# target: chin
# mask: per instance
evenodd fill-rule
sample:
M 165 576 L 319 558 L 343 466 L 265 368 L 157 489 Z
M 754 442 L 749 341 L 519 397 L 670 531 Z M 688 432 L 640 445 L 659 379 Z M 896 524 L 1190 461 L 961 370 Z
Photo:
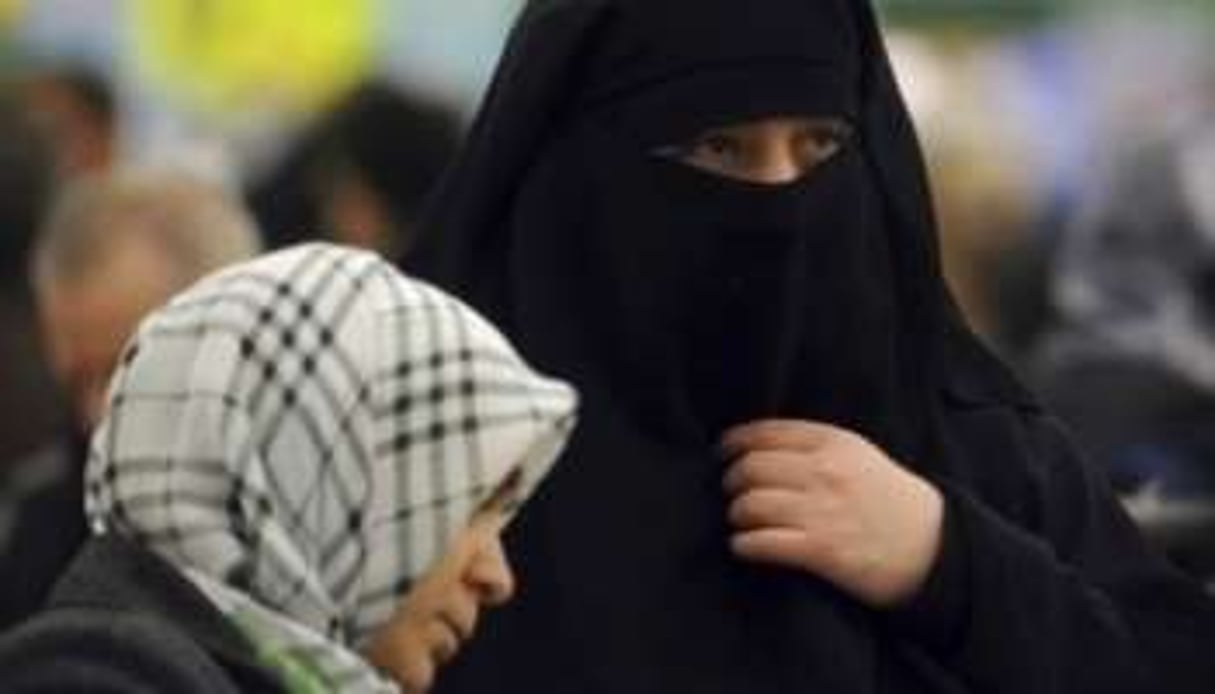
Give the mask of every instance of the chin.
M 423 672 L 411 673 L 400 683 L 405 694 L 424 694 L 430 691 L 433 686 L 438 667 L 436 663 L 431 662 L 429 667 Z

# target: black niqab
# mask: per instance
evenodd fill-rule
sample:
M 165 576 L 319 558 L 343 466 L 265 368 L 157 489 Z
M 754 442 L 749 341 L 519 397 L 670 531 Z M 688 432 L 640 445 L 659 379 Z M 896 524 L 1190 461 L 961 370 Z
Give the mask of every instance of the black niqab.
M 755 3 L 622 1 L 536 5 L 517 31 L 462 165 L 449 182 L 449 200 L 429 223 L 443 247 L 419 248 L 419 270 L 458 290 L 500 323 L 538 365 L 575 380 L 584 393 L 585 421 L 570 450 L 571 470 L 553 479 L 547 494 L 511 534 L 511 549 L 525 593 L 483 637 L 485 658 L 509 669 L 501 644 L 537 631 L 557 633 L 569 666 L 592 680 L 576 685 L 602 691 L 673 692 L 866 691 L 872 687 L 877 656 L 870 614 L 822 583 L 786 573 L 745 566 L 728 556 L 720 480 L 725 467 L 712 448 L 728 425 L 769 416 L 817 419 L 860 430 L 900 456 L 923 458 L 905 423 L 915 388 L 897 362 L 919 344 L 896 344 L 900 322 L 915 316 L 915 297 L 937 290 L 929 244 L 907 244 L 891 230 L 865 118 L 898 104 L 883 57 L 874 67 L 872 19 L 844 2 L 771 0 Z M 653 147 L 684 141 L 705 129 L 772 115 L 836 117 L 856 125 L 856 137 L 830 160 L 796 182 L 774 186 L 727 180 L 654 155 Z M 532 148 L 494 154 L 504 143 L 500 127 Z
M 896 691 L 960 691 L 956 679 L 886 631 L 878 616 L 806 574 L 754 568 L 729 556 L 721 480 L 725 467 L 712 448 L 724 426 L 769 415 L 824 420 L 862 431 L 902 462 L 932 478 L 953 476 L 939 438 L 938 392 L 964 371 L 968 398 L 1028 406 L 1028 398 L 957 321 L 938 269 L 934 224 L 919 151 L 867 2 L 846 0 L 554 0 L 533 4 L 516 27 L 458 167 L 451 171 L 408 268 L 462 295 L 501 326 L 538 367 L 575 382 L 583 394 L 583 417 L 562 466 L 511 530 L 507 543 L 523 589 L 515 603 L 493 617 L 439 683 L 442 691 L 645 692 L 747 693 L 876 691 L 882 682 L 910 683 Z M 653 155 L 653 146 L 679 142 L 701 130 L 775 114 L 847 118 L 856 134 L 834 158 L 797 182 L 769 187 L 720 178 Z

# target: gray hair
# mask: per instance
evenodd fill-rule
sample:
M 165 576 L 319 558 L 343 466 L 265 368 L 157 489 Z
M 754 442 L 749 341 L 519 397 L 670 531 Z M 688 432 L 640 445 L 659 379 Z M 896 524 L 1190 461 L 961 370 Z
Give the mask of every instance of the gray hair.
M 31 272 L 35 287 L 66 281 L 77 280 L 104 266 L 104 258 L 120 239 L 140 234 L 147 242 L 159 246 L 183 286 L 213 270 L 260 253 L 261 244 L 257 226 L 243 206 L 220 187 L 186 174 L 144 170 L 115 172 L 89 177 L 69 187 L 56 203 L 33 249 Z

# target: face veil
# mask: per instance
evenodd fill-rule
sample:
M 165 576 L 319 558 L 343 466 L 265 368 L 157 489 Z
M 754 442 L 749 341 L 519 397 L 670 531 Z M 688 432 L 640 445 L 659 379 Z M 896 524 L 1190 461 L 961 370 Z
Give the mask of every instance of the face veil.
M 564 289 L 582 300 L 592 358 L 605 370 L 643 426 L 658 437 L 711 446 L 727 426 L 763 417 L 796 416 L 833 422 L 887 441 L 893 437 L 888 415 L 898 394 L 894 376 L 894 287 L 890 254 L 883 231 L 873 213 L 875 200 L 859 157 L 851 147 L 796 181 L 782 185 L 764 185 L 725 179 L 651 154 L 642 140 L 600 117 L 590 116 L 563 138 L 524 186 L 519 217 L 535 217 L 532 205 L 551 207 L 553 200 L 571 201 L 565 226 L 582 230 L 568 260 L 584 267 L 577 284 Z

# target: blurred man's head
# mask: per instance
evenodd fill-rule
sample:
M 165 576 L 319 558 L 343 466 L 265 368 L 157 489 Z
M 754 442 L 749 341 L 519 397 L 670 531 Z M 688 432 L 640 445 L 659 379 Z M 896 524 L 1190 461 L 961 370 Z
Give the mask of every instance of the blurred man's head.
M 375 250 L 390 258 L 407 251 L 425 199 L 456 151 L 460 138 L 460 124 L 455 116 L 439 106 L 381 83 L 369 83 L 352 93 L 320 127 L 318 135 L 319 161 L 316 174 L 320 212 L 332 240 Z
M 53 156 L 58 176 L 65 181 L 89 174 L 108 170 L 114 161 L 117 144 L 117 107 L 112 88 L 100 74 L 84 68 L 60 68 L 37 73 L 26 80 L 24 94 L 26 106 L 48 138 L 53 148 Z
M 260 247 L 256 228 L 243 209 L 221 190 L 189 177 L 148 173 L 116 174 L 87 179 L 66 190 L 34 248 L 32 274 L 38 308 L 51 366 L 67 392 L 81 425 L 91 428 L 99 418 L 109 378 L 124 343 L 145 314 L 166 301 L 173 294 L 214 269 L 256 254 Z

